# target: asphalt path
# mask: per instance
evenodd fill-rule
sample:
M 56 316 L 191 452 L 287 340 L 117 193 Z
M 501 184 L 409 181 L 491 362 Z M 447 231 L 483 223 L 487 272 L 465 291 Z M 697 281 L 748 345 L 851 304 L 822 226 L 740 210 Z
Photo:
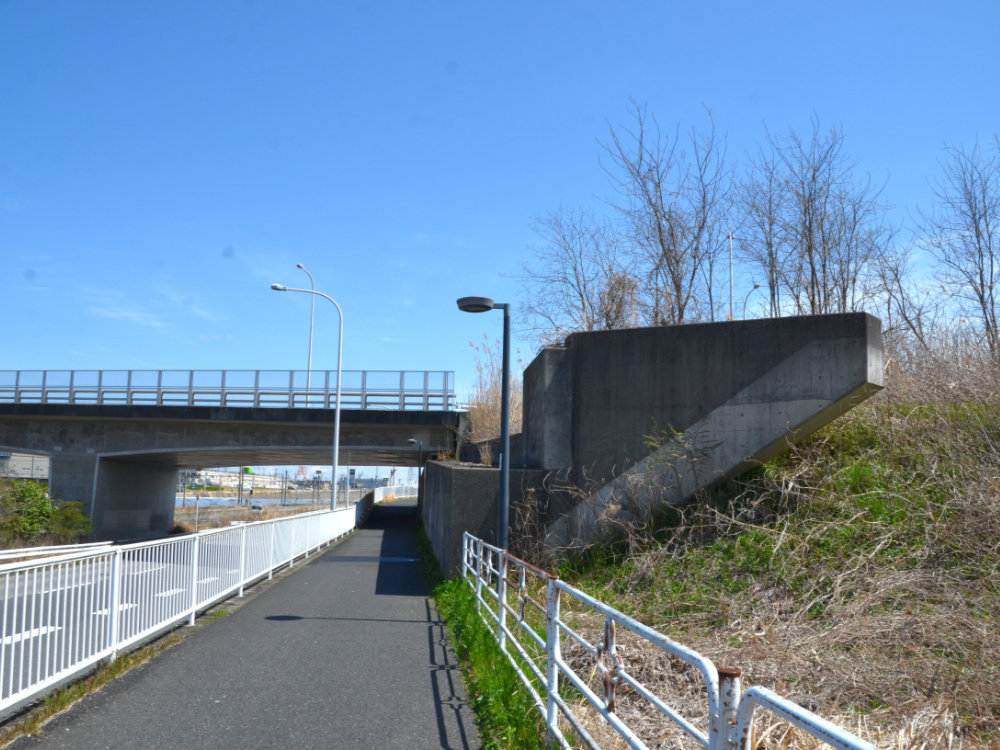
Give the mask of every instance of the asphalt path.
M 176 748 L 209 747 L 222 749 L 321 748 L 478 748 L 479 741 L 457 663 L 447 643 L 445 629 L 429 598 L 414 546 L 415 500 L 377 506 L 364 528 L 222 618 L 87 698 L 48 724 L 40 737 L 19 739 L 9 747 L 15 750 Z

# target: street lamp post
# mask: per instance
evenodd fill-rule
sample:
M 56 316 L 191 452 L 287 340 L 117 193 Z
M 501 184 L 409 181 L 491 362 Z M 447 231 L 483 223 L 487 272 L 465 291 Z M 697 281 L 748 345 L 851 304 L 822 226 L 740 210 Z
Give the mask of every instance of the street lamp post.
M 310 280 L 311 304 L 310 322 L 308 351 L 307 368 L 307 387 L 306 404 L 308 408 L 310 402 L 311 380 L 311 368 L 315 303 L 315 287 L 312 275 L 300 262 L 297 267 L 307 274 Z
M 418 522 L 422 522 L 422 441 L 417 439 L 409 438 L 406 443 L 413 445 L 416 445 L 418 450 L 418 502 L 417 506 L 418 518 Z
M 497 545 L 501 550 L 506 550 L 508 546 L 509 491 L 510 459 L 509 437 L 510 419 L 509 411 L 510 395 L 510 368 L 509 364 L 510 330 L 510 303 L 497 303 L 488 297 L 464 297 L 457 300 L 459 310 L 476 313 L 497 309 L 503 310 L 502 367 L 500 461 Z
M 743 305 L 742 319 L 746 320 L 746 309 L 749 297 L 756 291 L 761 288 L 761 285 L 757 283 L 754 283 L 752 288 L 746 295 L 744 300 Z
M 283 292 L 287 291 L 307 293 L 320 296 L 331 302 L 337 309 L 339 320 L 337 363 L 336 398 L 335 421 L 333 443 L 333 461 L 331 483 L 331 511 L 337 507 L 337 486 L 336 477 L 338 469 L 339 455 L 340 424 L 341 408 L 341 372 L 343 329 L 343 313 L 338 303 L 331 297 L 323 293 L 310 289 L 292 288 L 279 284 L 272 284 L 270 289 Z

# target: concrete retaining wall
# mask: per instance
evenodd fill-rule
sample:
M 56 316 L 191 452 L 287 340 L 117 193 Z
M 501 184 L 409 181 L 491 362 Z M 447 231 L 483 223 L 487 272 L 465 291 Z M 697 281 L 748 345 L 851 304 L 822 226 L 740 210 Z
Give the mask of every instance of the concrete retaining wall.
M 460 573 L 462 537 L 466 531 L 495 545 L 498 517 L 498 501 L 499 469 L 492 467 L 454 462 L 434 462 L 426 463 L 423 478 L 424 501 L 422 518 L 426 532 L 445 575 L 451 577 Z M 541 496 L 541 489 L 546 473 L 542 471 L 511 470 L 511 506 L 509 521 L 512 539 L 519 534 L 525 519 L 531 519 L 537 510 L 533 504 L 531 513 L 524 510 L 526 503 L 532 503 Z

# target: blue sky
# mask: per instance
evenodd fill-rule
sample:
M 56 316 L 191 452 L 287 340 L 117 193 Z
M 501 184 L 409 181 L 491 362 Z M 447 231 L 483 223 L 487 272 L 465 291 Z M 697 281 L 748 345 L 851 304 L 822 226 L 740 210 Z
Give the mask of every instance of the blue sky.
M 299 262 L 345 310 L 344 369 L 455 370 L 460 392 L 471 384 L 475 359 L 468 342 L 500 334 L 501 315 L 466 315 L 456 310 L 455 298 L 476 293 L 516 304 L 523 296 L 518 275 L 532 257 L 532 219 L 560 206 L 602 208 L 611 188 L 598 160 L 609 126 L 628 127 L 631 96 L 666 128 L 705 124 L 704 106 L 711 108 L 732 162 L 744 162 L 766 131 L 808 130 L 810 118 L 844 129 L 847 151 L 879 182 L 901 225 L 929 200 L 943 146 L 987 142 L 1000 128 L 998 2 L 464 2 L 194 1 L 146 2 L 0 0 L 0 318 L 4 334 L 0 369 L 303 369 L 308 347 L 309 295 L 274 293 L 270 283 L 309 286 Z M 335 368 L 336 317 L 332 305 L 318 298 L 313 365 L 319 370 Z M 517 334 L 522 360 L 531 360 L 533 344 Z

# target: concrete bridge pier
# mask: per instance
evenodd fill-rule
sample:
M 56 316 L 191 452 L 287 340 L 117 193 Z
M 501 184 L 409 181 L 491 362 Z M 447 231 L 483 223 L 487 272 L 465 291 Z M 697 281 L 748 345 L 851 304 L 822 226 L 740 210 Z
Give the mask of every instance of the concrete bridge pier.
M 172 526 L 176 492 L 177 470 L 172 467 L 99 456 L 93 453 L 77 453 L 55 452 L 50 457 L 50 490 L 53 497 L 68 501 L 79 501 L 92 521 L 95 535 L 98 539 L 133 540 L 161 537 L 169 533 Z

